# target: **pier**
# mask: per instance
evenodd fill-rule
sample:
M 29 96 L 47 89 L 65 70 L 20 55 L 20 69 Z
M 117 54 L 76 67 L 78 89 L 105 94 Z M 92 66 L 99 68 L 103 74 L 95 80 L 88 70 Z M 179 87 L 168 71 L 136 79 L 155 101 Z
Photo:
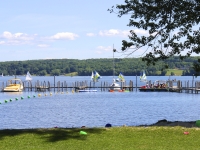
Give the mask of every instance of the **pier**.
M 28 82 L 24 82 L 23 81 L 24 91 L 63 91 L 72 90 L 76 91 L 80 90 L 95 89 L 100 89 L 100 91 L 108 91 L 109 87 L 110 89 L 110 84 L 107 82 L 100 82 L 99 81 L 100 85 L 96 85 L 92 82 L 83 81 L 81 82 L 78 81 L 70 84 L 70 85 L 65 81 L 63 82 L 59 81 L 56 83 L 50 84 L 49 80 L 48 82 L 43 82 L 37 81 L 36 83 Z M 126 90 L 133 91 L 134 88 L 133 81 L 129 81 L 128 84 L 125 82 L 121 82 L 121 88 Z
M 67 83 L 66 81 L 62 81 L 55 82 L 55 76 L 53 84 L 48 81 L 38 81 L 34 82 L 30 81 L 24 81 L 23 83 L 23 87 L 24 87 L 23 91 L 32 91 L 39 92 L 52 91 L 56 91 L 61 92 L 70 90 L 73 91 L 77 92 L 80 90 L 84 90 L 97 89 L 100 91 L 108 91 L 110 87 L 111 83 L 104 81 L 102 81 L 98 82 L 98 84 L 91 81 L 79 81 Z M 195 80 L 189 81 L 190 80 L 186 81 L 183 82 L 179 80 L 176 81 L 172 80 L 167 80 L 166 82 L 167 84 L 165 88 L 157 88 L 153 87 L 147 88 L 144 89 L 148 89 L 149 92 L 156 92 L 154 91 L 161 92 L 166 92 L 191 93 L 198 94 L 200 91 L 200 81 L 193 81 Z M 136 79 L 135 83 L 131 80 L 129 81 L 122 82 L 118 82 L 120 85 L 121 89 L 127 90 L 130 91 L 139 91 L 140 88 L 141 89 L 140 85 L 139 87 Z M 0 90 L 1 92 L 3 88 L 7 86 L 8 82 L 1 82 L 0 85 Z M 147 84 L 151 86 L 151 81 L 148 81 Z M 147 90 L 143 90 L 146 91 L 148 91 Z M 144 85 L 145 86 L 145 82 Z
M 192 81 L 185 81 L 184 83 L 181 81 L 180 80 L 176 81 L 172 80 L 169 80 L 166 82 L 167 84 L 165 88 L 147 88 L 150 89 L 152 91 L 164 91 L 173 92 L 184 93 L 182 92 L 187 93 L 191 93 L 198 94 L 200 90 L 200 81 L 195 81 L 195 83 L 192 79 Z M 149 84 L 151 84 L 150 82 Z

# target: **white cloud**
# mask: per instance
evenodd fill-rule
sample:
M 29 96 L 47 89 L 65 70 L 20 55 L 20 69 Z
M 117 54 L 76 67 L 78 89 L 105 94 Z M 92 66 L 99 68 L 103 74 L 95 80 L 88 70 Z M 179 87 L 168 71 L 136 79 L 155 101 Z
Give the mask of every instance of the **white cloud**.
M 5 44 L 5 41 L 0 41 L 0 45 Z
M 7 39 L 11 39 L 13 37 L 11 33 L 6 31 L 4 32 L 3 33 L 3 37 Z
M 1 42 L 0 40 L 0 45 L 11 45 L 9 46 L 16 45 L 29 45 L 36 46 L 40 48 L 46 48 L 50 46 L 49 42 L 54 42 L 54 40 L 61 40 L 66 39 L 73 40 L 80 36 L 76 34 L 68 32 L 64 32 L 58 33 L 52 36 L 48 37 L 42 37 L 37 34 L 33 34 L 31 35 L 24 33 L 20 32 L 14 33 L 12 33 L 8 31 L 4 31 L 0 36 Z M 41 44 L 41 42 L 45 43 L 49 43 L 47 44 Z
M 33 40 L 34 38 L 34 36 L 31 36 L 24 33 L 15 33 L 13 34 L 7 31 L 3 32 L 3 33 L 2 37 L 9 40 L 24 40 L 28 41 L 29 40 Z
M 111 30 L 107 30 L 99 31 L 99 35 L 102 36 L 113 36 L 128 37 L 126 36 L 130 35 L 130 30 L 123 30 L 113 29 L 109 29 Z M 149 33 L 145 30 L 141 30 L 137 29 L 133 31 L 137 34 L 139 34 L 144 35 Z
M 96 35 L 93 33 L 87 33 L 86 35 L 90 37 L 92 37 Z
M 112 29 L 109 30 L 99 31 L 99 35 L 104 36 L 112 36 L 119 35 L 120 34 L 120 30 Z
M 110 46 L 105 47 L 103 46 L 98 46 L 96 52 L 98 54 L 102 54 L 109 51 L 112 51 L 113 48 Z
M 102 54 L 102 51 L 96 51 L 97 54 Z
M 46 48 L 50 46 L 46 44 L 38 44 L 40 45 L 36 45 L 41 48 Z
M 139 29 L 137 29 L 133 31 L 137 34 L 139 34 L 143 35 L 148 34 L 148 31 Z
M 67 32 L 60 32 L 62 33 L 58 33 L 50 37 L 50 39 L 57 40 L 61 40 L 59 39 L 63 40 L 64 39 L 73 40 L 78 37 L 80 37 L 78 35 L 73 33 Z
M 127 37 L 129 34 L 130 36 L 130 31 L 128 30 L 123 30 L 111 29 L 109 30 L 99 31 L 99 35 L 102 36 L 114 36 Z
M 61 40 L 66 39 L 73 40 L 78 37 L 79 37 L 78 35 L 73 33 L 67 32 L 56 33 L 56 34 L 52 36 L 45 38 L 47 37 L 39 37 L 38 34 L 29 35 L 25 33 L 17 32 L 19 33 L 12 33 L 8 31 L 4 31 L 0 36 L 0 37 L 2 40 L 1 42 L 0 40 L 0 44 L 9 45 L 31 45 L 29 44 L 35 45 L 39 47 L 44 48 L 49 47 L 49 45 L 43 44 L 39 44 L 38 41 L 49 42 L 54 42 L 50 40 Z
M 98 46 L 97 49 L 103 51 L 111 51 L 112 49 L 112 47 L 110 46 L 106 47 L 102 46 Z
M 129 34 L 130 36 L 130 31 L 128 30 L 124 30 L 122 31 L 121 32 L 122 36 L 126 36 L 126 38 Z
M 2 40 L 0 44 L 12 45 L 16 45 L 29 44 L 35 39 L 36 35 L 30 35 L 23 33 L 16 33 L 12 34 L 11 32 L 5 31 L 1 34 L 3 35 L 0 35 L 0 38 L 4 39 L 3 43 Z

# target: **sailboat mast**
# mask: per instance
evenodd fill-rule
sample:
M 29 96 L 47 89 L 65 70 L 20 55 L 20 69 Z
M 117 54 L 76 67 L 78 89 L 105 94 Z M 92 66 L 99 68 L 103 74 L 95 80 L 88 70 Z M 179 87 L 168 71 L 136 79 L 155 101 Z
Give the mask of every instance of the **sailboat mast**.
M 114 43 L 113 46 L 113 81 L 115 77 L 115 63 L 114 54 L 116 51 L 115 47 L 114 49 Z
M 113 46 L 113 81 L 114 79 L 115 73 L 115 69 L 114 56 L 115 49 L 114 48 L 114 43 Z
M 115 47 L 114 49 L 114 43 L 113 46 L 113 80 L 116 80 L 114 79 L 115 77 L 115 63 L 114 54 L 116 51 Z

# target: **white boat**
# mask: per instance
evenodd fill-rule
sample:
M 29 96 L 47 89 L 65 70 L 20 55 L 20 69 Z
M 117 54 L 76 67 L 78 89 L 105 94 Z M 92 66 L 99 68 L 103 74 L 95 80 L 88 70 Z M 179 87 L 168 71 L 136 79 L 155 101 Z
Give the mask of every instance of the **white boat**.
M 12 79 L 8 80 L 8 85 L 1 91 L 6 92 L 21 92 L 23 89 L 23 84 L 21 80 L 22 79 L 13 78 L 15 79 Z
M 118 79 L 115 79 L 115 67 L 114 56 L 114 52 L 116 52 L 116 48 L 115 50 L 113 45 L 113 81 L 111 85 L 109 87 L 109 92 L 120 91 L 122 91 L 122 89 L 119 83 L 116 82 L 125 82 L 125 81 L 124 77 L 122 73 L 119 74 Z
M 29 72 L 28 70 L 26 77 L 25 81 L 26 80 L 27 81 L 31 81 L 32 79 L 32 77 L 30 73 Z
M 2 72 L 2 76 L 3 78 L 3 74 Z
M 115 79 L 113 79 L 113 82 L 110 86 L 109 90 L 110 92 L 117 91 L 121 90 L 121 88 L 120 84 L 117 83 Z

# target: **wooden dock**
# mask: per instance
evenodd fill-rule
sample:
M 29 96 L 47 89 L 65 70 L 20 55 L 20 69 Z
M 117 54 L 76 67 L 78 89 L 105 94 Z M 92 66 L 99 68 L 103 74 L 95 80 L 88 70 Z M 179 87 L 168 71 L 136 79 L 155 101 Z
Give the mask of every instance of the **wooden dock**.
M 99 85 L 96 85 L 92 82 L 85 81 L 79 82 L 79 81 L 72 83 L 68 84 L 66 81 L 60 82 L 62 81 L 58 81 L 56 84 L 55 79 L 53 84 L 48 81 L 38 81 L 34 83 L 30 82 L 23 82 L 24 90 L 25 91 L 33 91 L 37 92 L 52 91 L 64 91 L 71 90 L 76 91 L 81 90 L 98 89 L 101 91 L 108 91 L 110 87 L 110 83 L 102 81 L 97 84 Z M 164 89 L 148 88 L 140 90 L 142 88 L 137 86 L 137 80 L 135 84 L 134 82 L 130 80 L 129 82 L 121 82 L 120 84 L 122 89 L 130 91 L 137 91 L 139 88 L 139 91 L 159 92 L 174 92 L 183 93 L 181 92 L 188 93 L 193 93 L 198 94 L 200 91 L 200 82 L 198 81 L 189 81 L 182 83 L 183 82 L 179 80 L 177 81 L 167 81 L 167 87 Z M 2 89 L 8 84 L 6 83 L 2 83 L 2 86 L 1 84 L 0 89 Z
M 184 85 L 185 85 L 184 87 L 182 81 L 178 80 L 179 81 L 167 81 L 167 86 L 164 88 L 141 88 L 140 86 L 139 90 L 143 92 L 173 92 L 184 93 L 182 92 L 187 93 L 193 93 L 198 94 L 200 91 L 200 82 L 198 81 L 192 81 L 192 86 L 189 81 L 185 82 Z
M 49 91 L 51 90 L 62 91 L 70 89 L 72 89 L 75 91 L 88 89 L 92 89 L 97 88 L 95 89 L 100 89 L 100 91 L 108 91 L 109 87 L 110 88 L 109 83 L 105 82 L 101 82 L 99 86 L 94 86 L 93 82 L 89 82 L 89 84 L 87 81 L 77 82 L 72 83 L 70 86 L 65 82 L 67 81 L 62 82 L 58 81 L 57 84 L 52 85 L 48 82 L 41 82 L 37 81 L 35 84 L 35 86 L 32 86 L 32 83 L 30 83 L 26 85 L 24 85 L 24 89 L 27 90 L 44 91 L 48 90 Z M 154 89 L 150 88 L 143 91 L 166 92 L 174 92 L 183 93 L 181 92 L 188 93 L 193 93 L 198 94 L 200 91 L 200 82 L 198 81 L 193 82 L 193 86 L 188 86 L 190 85 L 189 81 L 185 82 L 184 85 L 185 85 L 184 87 L 182 81 L 178 80 L 179 81 L 167 81 L 168 85 L 169 86 L 164 89 L 160 88 L 162 89 L 156 88 L 158 89 L 152 88 Z M 137 86 L 137 83 L 133 84 L 133 81 L 129 81 L 129 83 L 125 82 L 121 83 L 121 88 L 124 89 L 131 91 L 133 91 L 142 88 Z
M 67 82 L 66 81 L 62 82 L 58 81 L 59 82 L 55 83 L 55 79 L 53 84 L 48 81 L 46 82 L 47 81 L 40 82 L 42 81 L 38 81 L 34 83 L 30 82 L 32 81 L 26 82 L 28 81 L 23 82 L 24 91 L 34 91 L 39 92 L 50 91 L 54 90 L 55 91 L 59 91 L 70 90 L 77 91 L 82 90 L 95 89 L 93 88 L 99 89 L 102 91 L 108 91 L 108 90 L 110 87 L 110 83 L 106 82 L 99 82 L 101 83 L 97 85 L 99 86 L 95 86 L 95 85 L 91 80 L 89 83 L 86 81 L 79 82 L 79 81 L 73 83 L 67 84 Z M 121 88 L 126 90 L 133 91 L 134 87 L 135 88 L 133 85 L 133 81 L 129 81 L 128 85 L 126 82 L 121 82 Z M 2 83 L 0 87 L 0 89 L 4 89 L 3 88 L 8 85 L 8 83 Z

